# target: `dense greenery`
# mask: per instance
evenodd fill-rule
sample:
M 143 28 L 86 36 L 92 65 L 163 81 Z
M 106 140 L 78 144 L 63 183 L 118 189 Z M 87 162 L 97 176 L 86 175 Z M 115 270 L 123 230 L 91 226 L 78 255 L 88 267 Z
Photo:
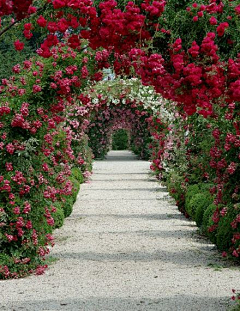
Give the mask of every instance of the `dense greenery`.
M 127 131 L 123 129 L 120 129 L 113 133 L 112 138 L 112 150 L 125 150 L 129 149 L 129 142 L 128 133 Z

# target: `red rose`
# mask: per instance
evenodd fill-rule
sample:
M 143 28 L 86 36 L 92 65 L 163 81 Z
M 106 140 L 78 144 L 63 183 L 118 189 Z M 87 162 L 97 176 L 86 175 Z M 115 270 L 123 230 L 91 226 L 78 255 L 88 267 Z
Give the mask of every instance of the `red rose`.
M 24 46 L 24 43 L 23 43 L 18 40 L 14 42 L 15 49 L 18 51 L 19 51 L 23 50 Z
M 47 21 L 42 15 L 40 16 L 39 17 L 37 21 L 38 25 L 41 27 L 46 27 L 47 23 Z

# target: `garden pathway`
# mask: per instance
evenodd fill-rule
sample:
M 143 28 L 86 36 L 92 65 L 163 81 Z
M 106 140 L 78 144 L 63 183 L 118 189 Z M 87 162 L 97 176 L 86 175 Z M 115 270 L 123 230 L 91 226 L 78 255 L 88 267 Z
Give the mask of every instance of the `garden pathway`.
M 236 268 L 228 268 L 212 244 L 197 235 L 194 223 L 184 218 L 170 200 L 165 189 L 153 178 L 148 176 L 149 166 L 148 161 L 137 161 L 129 151 L 122 152 L 110 152 L 106 161 L 97 161 L 94 165 L 94 173 L 91 183 L 82 185 L 73 213 L 65 222 L 65 226 L 55 232 L 56 244 L 51 253 L 51 258 L 57 258 L 43 276 L 31 276 L 24 279 L 4 281 L 0 281 L 0 310 L 56 311 L 60 310 L 87 311 L 153 311 L 217 311 L 226 310 L 232 288 L 237 287 L 240 279 L 240 271 Z

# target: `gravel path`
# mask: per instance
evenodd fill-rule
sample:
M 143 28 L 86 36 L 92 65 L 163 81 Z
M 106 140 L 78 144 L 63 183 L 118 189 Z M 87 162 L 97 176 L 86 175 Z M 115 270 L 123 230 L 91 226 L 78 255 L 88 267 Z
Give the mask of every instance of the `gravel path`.
M 42 311 L 46 310 L 103 311 L 217 311 L 226 310 L 232 288 L 239 288 L 240 269 L 229 266 L 222 260 L 212 244 L 197 235 L 194 223 L 184 218 L 170 200 L 165 189 L 160 187 L 156 181 L 148 175 L 149 163 L 145 161 L 137 161 L 129 151 L 113 151 L 108 154 L 107 161 L 97 161 L 94 165 L 94 173 L 91 183 L 82 185 L 72 216 L 66 219 L 63 228 L 55 231 L 56 245 L 51 252 L 51 256 L 58 259 L 43 276 L 33 276 L 17 280 L 0 281 L 0 310 L 21 310 Z

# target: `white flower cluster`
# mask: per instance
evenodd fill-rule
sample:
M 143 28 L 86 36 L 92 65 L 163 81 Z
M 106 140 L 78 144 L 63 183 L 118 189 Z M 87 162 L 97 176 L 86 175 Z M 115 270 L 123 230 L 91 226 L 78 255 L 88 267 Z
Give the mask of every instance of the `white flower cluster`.
M 103 100 L 107 100 L 107 105 L 115 104 L 116 105 L 120 103 L 125 104 L 129 101 L 138 103 L 142 103 L 143 107 L 147 110 L 152 110 L 153 114 L 160 114 L 163 119 L 171 119 L 171 114 L 167 108 L 169 102 L 161 97 L 159 94 L 157 94 L 152 86 L 146 86 L 142 85 L 141 80 L 136 78 L 126 79 L 119 79 L 117 78 L 113 80 L 107 80 L 101 81 L 89 90 L 86 91 L 92 99 L 92 104 L 99 104 L 99 96 Z

